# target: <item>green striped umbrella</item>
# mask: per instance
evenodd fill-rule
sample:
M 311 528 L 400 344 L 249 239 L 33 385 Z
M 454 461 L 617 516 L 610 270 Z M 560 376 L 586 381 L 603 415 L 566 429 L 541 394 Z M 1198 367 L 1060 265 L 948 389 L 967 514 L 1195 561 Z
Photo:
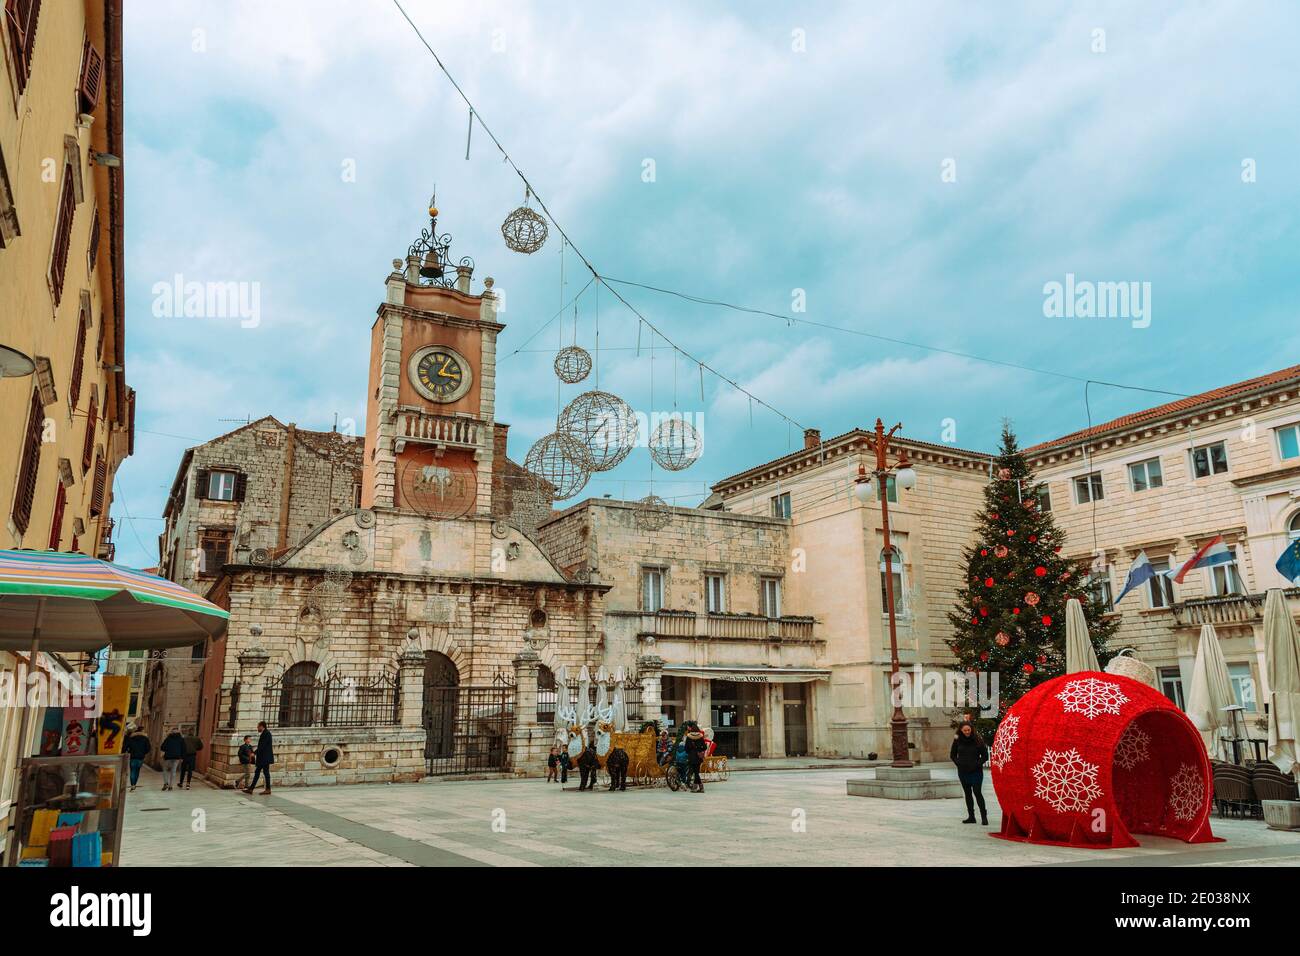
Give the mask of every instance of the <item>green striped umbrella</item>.
M 93 652 L 111 644 L 117 651 L 187 646 L 224 633 L 229 613 L 167 579 L 80 554 L 46 551 L 0 550 L 0 650 L 44 650 L 58 652 Z

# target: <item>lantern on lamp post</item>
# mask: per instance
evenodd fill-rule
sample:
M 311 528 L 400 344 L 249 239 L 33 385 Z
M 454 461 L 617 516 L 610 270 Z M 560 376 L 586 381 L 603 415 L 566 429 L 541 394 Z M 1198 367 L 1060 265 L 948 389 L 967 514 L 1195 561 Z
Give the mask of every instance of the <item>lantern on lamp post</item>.
M 892 567 L 893 555 L 888 512 L 888 493 L 889 481 L 892 477 L 898 486 L 908 490 L 916 486 L 916 474 L 903 451 L 891 467 L 887 457 L 888 439 L 902 427 L 900 422 L 887 431 L 878 417 L 871 443 L 876 457 L 876 468 L 869 474 L 864 464 L 859 464 L 859 474 L 855 481 L 854 496 L 865 506 L 874 495 L 881 501 L 883 552 L 885 564 L 885 589 L 889 629 L 891 688 L 897 688 L 899 668 L 895 603 Z M 906 717 L 895 694 L 894 707 L 890 722 L 891 730 L 892 767 L 904 768 L 913 766 L 908 749 L 908 726 Z

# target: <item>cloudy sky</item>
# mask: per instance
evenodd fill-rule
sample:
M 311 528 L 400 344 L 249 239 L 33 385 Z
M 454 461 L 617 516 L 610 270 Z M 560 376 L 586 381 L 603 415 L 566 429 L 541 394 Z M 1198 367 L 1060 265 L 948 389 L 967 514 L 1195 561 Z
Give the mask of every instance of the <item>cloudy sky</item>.
M 1295 160 L 1300 110 L 1294 51 L 1300 8 L 1286 3 L 821 3 L 672 3 L 616 11 L 606 2 L 404 2 L 408 12 L 581 252 L 604 274 L 822 324 L 724 310 L 627 286 L 617 288 L 676 344 L 779 409 L 796 427 L 714 378 L 666 346 L 639 323 L 606 289 L 578 302 L 576 341 L 599 354 L 600 384 L 641 410 L 703 413 L 706 454 L 687 472 L 653 472 L 656 494 L 696 504 L 711 482 L 796 447 L 803 425 L 831 436 L 881 417 L 914 438 L 939 442 L 950 418 L 960 447 L 990 449 L 1005 415 L 1028 444 L 1086 426 L 1085 379 L 1191 394 L 1300 361 Z M 139 394 L 137 450 L 117 477 L 118 559 L 152 566 L 165 496 L 183 450 L 266 413 L 306 428 L 364 427 L 368 335 L 390 266 L 427 222 L 423 210 L 434 185 L 455 256 L 470 255 L 507 295 L 497 383 L 498 419 L 511 425 L 512 458 L 553 427 L 556 405 L 581 389 L 557 391 L 552 352 L 575 337 L 573 310 L 542 328 L 589 278 L 556 235 L 530 258 L 504 248 L 499 223 L 523 198 L 523 186 L 479 127 L 466 153 L 467 110 L 391 0 L 129 3 L 125 38 L 128 378 Z M 1045 284 L 1138 282 L 1143 313 L 1089 318 L 1045 315 Z M 258 310 L 220 316 L 172 316 L 159 293 L 181 282 L 244 283 Z M 652 472 L 642 448 L 583 493 L 644 496 Z M 1160 395 L 1091 386 L 1093 421 L 1167 400 Z

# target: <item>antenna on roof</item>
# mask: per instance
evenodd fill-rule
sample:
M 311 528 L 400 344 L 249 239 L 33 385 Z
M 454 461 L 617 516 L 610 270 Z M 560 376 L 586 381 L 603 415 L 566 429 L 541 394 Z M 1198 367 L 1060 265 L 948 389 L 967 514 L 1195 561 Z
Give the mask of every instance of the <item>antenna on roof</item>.
M 217 421 L 225 422 L 245 424 L 243 425 L 251 424 L 251 414 L 243 418 L 222 418 Z
M 337 434 L 338 430 L 338 414 L 336 411 L 334 414 L 334 422 L 331 431 Z

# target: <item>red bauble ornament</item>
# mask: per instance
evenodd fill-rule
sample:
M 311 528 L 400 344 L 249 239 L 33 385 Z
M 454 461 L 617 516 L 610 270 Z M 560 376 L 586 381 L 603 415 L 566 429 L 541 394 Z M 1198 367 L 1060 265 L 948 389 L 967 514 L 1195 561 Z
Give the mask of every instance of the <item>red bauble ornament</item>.
M 1057 546 L 1053 548 L 1054 553 L 1055 553 L 1059 554 L 1061 550 L 1061 546 Z
M 986 662 L 989 658 L 989 653 L 986 651 L 980 653 L 980 660 Z
M 1044 615 L 1041 619 L 1041 623 L 1045 626 L 1051 626 L 1052 622 L 1052 618 L 1048 615 Z
M 1025 596 L 1025 603 L 1032 607 L 1037 605 L 1040 600 L 1039 595 L 1035 592 L 1030 591 Z
M 1012 610 L 1013 615 L 1017 615 L 1019 614 L 1021 609 L 1017 607 L 1018 608 L 1013 608 L 1013 612 Z
M 1036 567 L 1034 572 L 1037 577 L 1044 577 L 1047 573 L 1045 567 L 1040 566 Z
M 986 617 L 989 613 L 987 607 L 979 607 L 979 613 L 981 617 Z
M 1037 542 L 1038 539 L 1036 535 L 1030 535 L 1028 539 L 1031 543 Z
M 1033 664 L 1027 663 L 1023 665 L 1023 671 L 1027 674 L 1032 674 L 1035 669 Z
M 982 556 L 986 556 L 989 554 L 988 553 L 987 549 L 981 549 L 980 554 Z
M 1010 637 L 1004 632 L 999 632 L 996 636 L 995 641 L 998 646 L 1005 647 L 1010 643 Z
M 998 545 L 994 551 L 995 557 L 1000 558 L 1006 557 L 1009 552 L 1008 548 L 1004 545 Z
M 985 587 L 990 588 L 994 586 L 994 579 L 991 577 L 985 579 L 984 583 Z
M 1046 663 L 1047 659 L 1045 655 L 1039 655 L 1038 660 L 1037 658 L 1039 664 L 1042 665 Z
M 991 513 L 990 517 L 991 517 L 992 520 L 998 520 L 1000 516 L 999 515 L 998 513 Z
M 1006 533 L 1008 537 L 1012 537 L 1015 533 L 1015 529 L 1008 529 Z

